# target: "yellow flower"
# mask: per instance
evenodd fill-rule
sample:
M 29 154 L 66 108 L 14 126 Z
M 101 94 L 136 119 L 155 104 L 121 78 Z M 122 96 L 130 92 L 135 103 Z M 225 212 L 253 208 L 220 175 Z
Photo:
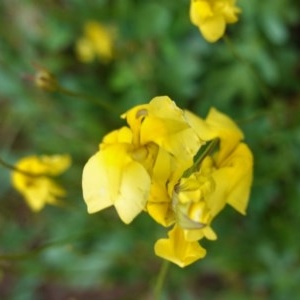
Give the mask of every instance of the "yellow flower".
M 197 242 L 191 241 L 193 242 L 186 241 L 184 234 L 184 232 L 180 227 L 175 225 L 173 229 L 169 233 L 169 239 L 159 239 L 156 243 L 154 249 L 156 255 L 172 262 L 176 264 L 181 267 L 184 267 L 202 258 L 206 255 L 206 250 L 200 246 Z
M 238 21 L 238 14 L 240 13 L 240 9 L 235 5 L 236 0 L 191 0 L 190 11 L 190 18 L 192 23 L 199 28 L 200 31 L 206 40 L 210 42 L 215 42 L 223 36 L 226 28 L 226 24 L 234 23 Z
M 155 245 L 155 254 L 182 267 L 184 267 L 205 256 L 206 250 L 198 243 L 203 237 L 214 241 L 217 237 L 211 225 L 214 219 L 222 210 L 227 203 L 244 215 L 246 211 L 252 179 L 253 157 L 247 145 L 242 142 L 244 136 L 236 124 L 227 116 L 212 108 L 204 120 L 187 111 L 182 111 L 167 96 L 153 98 L 149 104 L 138 105 L 122 115 L 129 125 L 112 132 L 104 137 L 99 150 L 86 164 L 83 171 L 83 195 L 90 214 L 114 205 L 121 220 L 128 224 L 141 212 L 145 211 L 158 223 L 166 227 L 173 226 L 166 239 L 159 239 Z
M 213 219 L 219 214 L 226 204 L 229 204 L 244 215 L 248 202 L 250 189 L 252 181 L 253 158 L 248 146 L 241 142 L 243 138 L 243 134 L 234 122 L 229 118 L 215 109 L 211 109 L 206 119 L 204 120 L 186 111 L 185 116 L 188 122 L 195 130 L 201 139 L 207 142 L 212 148 L 205 152 L 199 161 L 195 160 L 196 169 L 183 176 L 174 187 L 172 195 L 172 208 L 175 215 L 175 223 L 174 228 L 170 231 L 168 239 L 163 239 L 158 241 L 155 247 L 155 251 L 158 256 L 171 261 L 182 267 L 183 267 L 203 257 L 205 254 L 202 247 L 198 245 L 198 241 L 205 237 L 214 241 L 217 237 L 211 226 Z M 219 146 L 217 147 L 216 140 L 219 140 Z
M 91 62 L 97 57 L 104 62 L 110 61 L 113 57 L 113 45 L 114 35 L 111 29 L 95 21 L 90 21 L 85 24 L 84 29 L 84 35 L 77 41 L 76 46 L 76 51 L 79 59 L 83 62 Z
M 197 152 L 201 144 L 200 139 L 185 119 L 184 113 L 167 96 L 153 98 L 149 104 L 138 105 L 121 116 L 127 120 L 129 127 L 124 127 L 105 136 L 98 152 L 89 160 L 84 169 L 82 182 L 83 188 L 83 195 L 90 214 L 114 205 L 121 219 L 126 223 L 130 223 L 141 211 L 146 210 L 160 223 L 169 225 L 173 214 L 167 215 L 170 210 L 171 198 L 166 188 L 167 183 L 177 182 L 185 170 L 192 165 L 194 156 Z
M 64 172 L 71 165 L 71 159 L 69 155 L 59 155 L 47 156 L 29 156 L 22 159 L 15 165 L 16 170 L 12 174 L 12 184 L 24 197 L 30 208 L 34 211 L 39 211 L 44 207 L 46 203 L 53 204 L 57 204 L 58 202 L 57 197 L 65 196 L 65 190 L 53 181 L 49 176 L 56 176 Z

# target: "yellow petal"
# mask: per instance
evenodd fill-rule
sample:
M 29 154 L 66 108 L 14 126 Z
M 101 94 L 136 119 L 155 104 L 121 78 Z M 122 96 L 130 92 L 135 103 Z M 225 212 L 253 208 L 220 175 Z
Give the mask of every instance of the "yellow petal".
M 161 239 L 157 241 L 154 248 L 156 255 L 172 262 L 176 264 L 181 267 L 184 267 L 191 264 L 197 260 L 203 258 L 206 254 L 206 250 L 199 245 L 198 242 L 192 242 L 186 241 L 184 235 L 184 231 L 175 225 L 173 229 L 168 233 L 169 239 Z
M 150 142 L 154 142 L 167 151 L 176 157 L 180 157 L 181 162 L 186 164 L 185 168 L 191 164 L 193 156 L 195 155 L 202 144 L 202 142 L 194 131 L 186 121 L 183 111 L 177 107 L 175 103 L 167 96 L 163 96 L 159 97 L 156 97 L 151 100 L 147 109 L 147 114 L 141 124 L 140 133 L 140 142 L 143 144 Z
M 145 209 L 146 203 L 149 196 L 151 180 L 148 174 L 141 164 L 134 161 L 123 167 L 123 171 L 118 196 L 114 203 L 116 209 L 122 221 L 127 224 L 131 222 L 139 213 Z
M 195 0 L 191 0 L 190 11 L 190 17 L 191 21 L 194 25 L 199 26 L 204 20 L 213 16 L 213 12 L 210 3 L 208 3 L 208 1 Z
M 185 239 L 190 242 L 197 241 L 203 238 L 204 236 L 204 228 L 200 229 L 196 229 L 188 230 L 184 230 Z
M 150 118 L 146 118 L 142 125 L 141 130 L 141 139 L 142 143 L 146 143 L 150 141 L 153 141 L 165 150 L 172 154 L 183 162 L 185 163 L 185 169 L 189 167 L 192 164 L 194 155 L 195 155 L 202 144 L 192 128 L 188 128 L 187 124 L 182 122 L 178 122 L 171 120 L 161 120 L 154 118 L 148 117 Z
M 40 211 L 47 203 L 55 205 L 59 203 L 56 197 L 61 197 L 65 195 L 65 190 L 63 189 L 52 180 L 45 177 L 39 177 L 41 178 L 36 178 L 32 185 L 21 191 L 20 191 L 23 195 L 27 203 L 32 210 L 36 212 Z
M 225 20 L 223 16 L 221 15 L 215 15 L 212 17 L 207 19 L 202 23 L 198 26 L 204 38 L 209 42 L 215 42 L 221 38 L 224 35 L 226 26 Z
M 44 156 L 40 156 L 40 161 L 41 169 L 43 168 L 45 174 L 53 176 L 58 175 L 62 173 L 71 166 L 71 157 L 68 155 L 54 155 L 50 156 L 42 155 Z
M 253 173 L 253 157 L 251 152 L 247 145 L 241 143 L 229 157 L 224 161 L 220 167 L 220 171 L 224 169 L 224 174 L 222 174 L 220 180 L 224 180 L 226 175 L 226 178 L 230 178 L 230 181 L 228 185 L 227 202 L 238 211 L 243 214 L 245 214 L 248 203 L 252 181 Z
M 127 127 L 125 126 L 117 130 L 115 130 L 104 136 L 101 146 L 106 144 L 121 143 L 132 143 L 132 131 Z
M 187 122 L 182 110 L 167 96 L 161 96 L 152 99 L 149 104 L 141 105 L 137 106 L 125 113 L 122 117 L 127 119 L 127 121 L 133 133 L 133 145 L 144 145 L 151 142 L 155 143 L 176 157 L 181 163 L 184 170 L 188 168 L 192 164 L 193 158 L 202 143 L 197 135 Z
M 88 207 L 88 212 L 93 213 L 115 204 L 118 213 L 123 222 L 127 223 L 131 222 L 133 218 L 143 210 L 150 191 L 150 178 L 147 172 L 142 165 L 131 158 L 130 151 L 130 145 L 124 144 L 112 144 L 101 150 L 90 159 L 84 168 L 82 181 L 83 193 L 84 198 Z
M 110 184 L 106 169 L 105 162 L 103 162 L 102 154 L 98 153 L 92 156 L 85 165 L 83 170 L 82 181 L 83 197 L 87 205 L 88 211 L 90 213 L 94 213 L 110 206 L 114 204 L 110 191 Z
M 185 230 L 184 229 L 185 238 L 186 240 L 191 242 L 193 241 L 197 241 L 203 238 L 204 237 L 210 240 L 216 240 L 217 238 L 217 236 L 213 229 L 208 225 L 201 229 Z
M 191 126 L 197 133 L 200 139 L 207 141 L 217 138 L 221 139 L 220 140 L 221 153 L 218 157 L 218 161 L 222 161 L 238 144 L 242 140 L 244 136 L 242 132 L 235 123 L 234 121 L 224 114 L 220 112 L 214 108 L 211 108 L 205 120 L 202 119 L 192 113 L 188 111 L 185 111 L 185 115 L 188 121 Z
M 236 1 L 230 0 L 224 0 L 226 1 L 220 0 L 222 1 L 217 1 L 214 6 L 214 10 L 219 13 L 222 14 L 225 19 L 226 23 L 234 23 L 238 21 L 238 15 L 241 11 L 235 4 Z
M 213 216 L 217 215 L 227 203 L 234 207 L 238 211 L 244 215 L 248 204 L 251 185 L 252 184 L 253 162 L 252 154 L 248 147 L 245 144 L 241 143 L 222 163 L 217 170 L 211 174 L 216 184 L 216 187 L 212 194 L 209 195 L 206 200 Z
M 174 221 L 174 214 L 171 208 L 171 199 L 168 192 L 169 187 L 171 191 L 176 183 L 181 175 L 180 173 L 177 178 L 173 170 L 173 159 L 171 155 L 162 149 L 160 148 L 157 156 L 155 164 L 152 171 L 152 181 L 149 199 L 147 203 L 147 210 L 149 214 L 155 221 L 164 226 L 170 226 Z
M 53 176 L 58 175 L 64 172 L 70 166 L 71 162 L 71 157 L 68 155 L 55 155 L 49 156 L 47 155 L 37 156 L 34 155 L 23 158 L 17 162 L 16 167 L 17 169 L 33 174 L 37 175 L 41 174 L 44 175 L 49 175 Z

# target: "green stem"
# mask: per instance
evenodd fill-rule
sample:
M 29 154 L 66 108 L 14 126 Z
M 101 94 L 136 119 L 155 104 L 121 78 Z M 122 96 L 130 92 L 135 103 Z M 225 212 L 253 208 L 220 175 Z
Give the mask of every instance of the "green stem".
M 206 156 L 210 155 L 215 150 L 219 143 L 219 139 L 217 138 L 209 142 L 209 144 L 205 147 L 203 151 L 202 151 L 201 147 L 200 150 L 202 153 L 197 152 L 196 159 L 191 167 L 184 172 L 183 177 L 189 177 L 190 175 L 198 170 L 199 170 L 200 165 Z
M 114 107 L 109 104 L 106 102 L 87 95 L 75 92 L 67 89 L 59 85 L 57 90 L 58 92 L 67 96 L 74 97 L 76 98 L 85 100 L 89 102 L 100 106 L 110 111 L 114 112 L 118 113 L 117 112 Z
M 170 262 L 166 260 L 164 260 L 161 266 L 154 289 L 154 300 L 161 300 L 162 293 L 164 281 L 165 281 L 166 275 L 170 265 Z

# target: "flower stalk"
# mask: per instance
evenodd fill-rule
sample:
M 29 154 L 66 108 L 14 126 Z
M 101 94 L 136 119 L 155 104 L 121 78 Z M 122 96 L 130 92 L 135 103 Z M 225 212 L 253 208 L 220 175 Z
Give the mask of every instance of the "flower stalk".
M 170 266 L 170 262 L 166 260 L 163 260 L 159 273 L 157 279 L 154 289 L 154 299 L 157 300 L 161 300 L 162 298 L 163 287 L 166 277 L 168 270 Z

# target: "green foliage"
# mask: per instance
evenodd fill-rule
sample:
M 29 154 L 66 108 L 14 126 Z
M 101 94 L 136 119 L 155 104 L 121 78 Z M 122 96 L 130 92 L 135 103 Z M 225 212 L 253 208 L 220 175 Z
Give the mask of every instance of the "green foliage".
M 291 0 L 239 1 L 242 11 L 239 22 L 228 27 L 228 39 L 212 44 L 206 42 L 189 20 L 189 1 L 136 1 L 132 0 L 64 1 L 13 1 L 3 0 L 0 6 L 0 157 L 12 164 L 27 154 L 70 153 L 73 159 L 72 168 L 59 179 L 69 192 L 62 207 L 48 206 L 38 214 L 31 212 L 20 195 L 11 187 L 9 170 L 0 168 L 0 298 L 17 300 L 42 299 L 144 299 L 149 296 L 161 263 L 153 252 L 153 242 L 163 234 L 156 224 L 143 214 L 128 226 L 121 224 L 112 208 L 92 216 L 87 214 L 81 191 L 81 177 L 82 169 L 87 160 L 96 150 L 103 136 L 123 123 L 119 115 L 136 104 L 145 103 L 155 96 L 168 95 L 181 107 L 205 116 L 210 106 L 215 106 L 237 120 L 255 157 L 255 176 L 247 217 L 239 216 L 229 208 L 217 219 L 214 228 L 218 235 L 217 242 L 204 241 L 204 245 L 208 251 L 206 258 L 185 270 L 172 265 L 166 283 L 164 299 L 297 299 L 300 295 L 300 271 L 298 230 L 300 226 L 300 190 L 299 186 L 300 166 L 299 154 L 300 138 L 299 32 L 300 28 L 299 3 Z M 79 61 L 75 51 L 76 42 L 82 34 L 85 21 L 94 20 L 116 28 L 114 60 L 105 64 L 99 60 L 86 64 Z M 37 88 L 31 78 L 35 74 L 37 65 L 45 68 L 55 75 L 62 86 L 87 97 L 76 97 L 56 92 L 48 93 Z M 107 110 L 102 103 L 112 107 Z

